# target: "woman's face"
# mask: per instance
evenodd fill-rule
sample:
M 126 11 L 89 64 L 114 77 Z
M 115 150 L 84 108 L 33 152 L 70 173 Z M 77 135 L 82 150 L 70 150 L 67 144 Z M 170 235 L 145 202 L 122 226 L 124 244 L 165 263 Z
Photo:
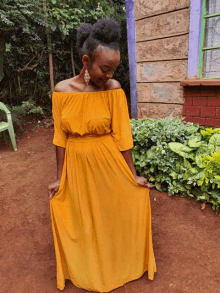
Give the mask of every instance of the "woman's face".
M 94 58 L 92 64 L 88 65 L 88 70 L 90 75 L 91 81 L 100 88 L 104 87 L 104 86 L 110 78 L 111 79 L 120 61 L 120 53 L 118 50 L 110 49 L 106 47 L 99 45 L 93 54 L 94 54 Z

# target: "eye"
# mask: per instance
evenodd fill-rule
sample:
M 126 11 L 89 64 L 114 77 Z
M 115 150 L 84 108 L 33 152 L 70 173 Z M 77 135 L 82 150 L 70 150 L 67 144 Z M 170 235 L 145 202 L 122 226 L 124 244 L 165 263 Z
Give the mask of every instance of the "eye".
M 103 73 L 107 73 L 108 70 L 101 69 Z

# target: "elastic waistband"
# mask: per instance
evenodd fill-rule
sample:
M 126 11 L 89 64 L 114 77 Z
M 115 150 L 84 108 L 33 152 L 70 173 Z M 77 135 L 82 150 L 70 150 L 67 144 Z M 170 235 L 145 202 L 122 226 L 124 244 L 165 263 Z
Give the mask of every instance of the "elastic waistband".
M 82 135 L 84 136 L 76 135 L 69 135 L 68 140 L 70 142 L 88 142 L 100 140 L 106 137 L 112 136 L 111 135 L 109 132 L 108 134 L 98 135 Z

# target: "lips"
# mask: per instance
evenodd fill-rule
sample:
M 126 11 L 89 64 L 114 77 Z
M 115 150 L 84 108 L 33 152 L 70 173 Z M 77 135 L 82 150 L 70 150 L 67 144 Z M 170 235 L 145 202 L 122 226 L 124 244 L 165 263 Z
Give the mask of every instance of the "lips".
M 102 80 L 103 83 L 105 83 L 109 80 Z

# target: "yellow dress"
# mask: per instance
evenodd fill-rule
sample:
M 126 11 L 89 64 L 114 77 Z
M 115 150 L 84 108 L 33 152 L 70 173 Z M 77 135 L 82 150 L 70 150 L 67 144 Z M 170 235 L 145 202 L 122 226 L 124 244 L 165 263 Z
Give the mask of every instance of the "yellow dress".
M 54 92 L 52 99 L 52 106 L 55 130 L 53 144 L 66 148 L 65 157 L 59 190 L 50 201 L 50 206 L 57 266 L 57 287 L 62 291 L 65 286 L 65 279 L 69 279 L 77 287 L 92 291 L 103 292 L 108 292 L 142 276 L 144 272 L 148 270 L 148 278 L 153 280 L 156 267 L 152 244 L 151 223 L 151 212 L 149 194 L 149 189 L 138 186 L 127 164 L 120 151 L 124 151 L 133 148 L 133 143 L 126 98 L 123 89 L 114 89 L 105 91 L 72 93 Z

